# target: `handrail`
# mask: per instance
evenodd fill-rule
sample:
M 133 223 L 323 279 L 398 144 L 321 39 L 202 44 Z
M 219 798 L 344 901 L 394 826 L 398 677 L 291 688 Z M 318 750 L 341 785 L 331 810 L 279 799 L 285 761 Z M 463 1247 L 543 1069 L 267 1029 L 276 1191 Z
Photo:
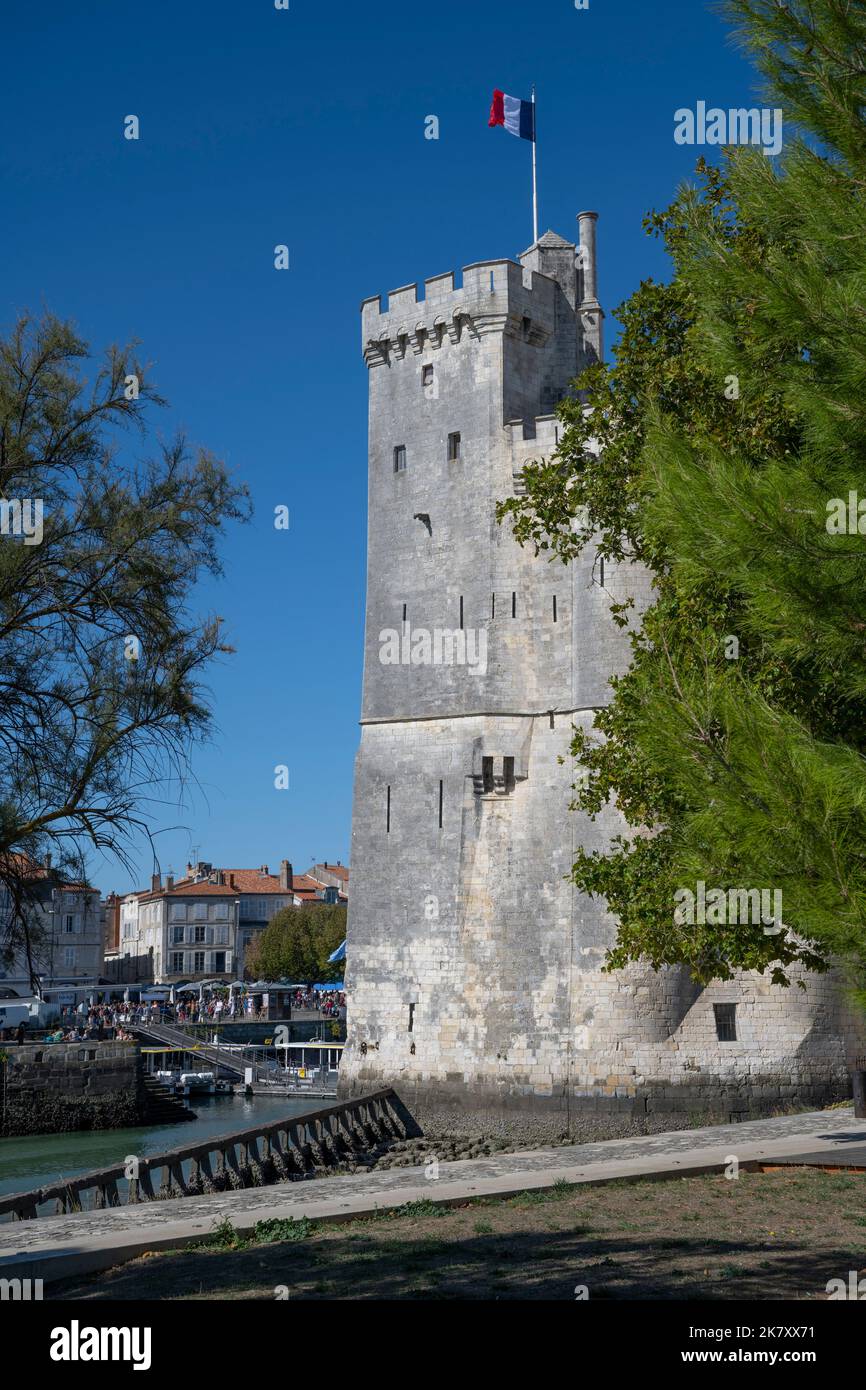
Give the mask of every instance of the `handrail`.
M 140 1023 L 130 1025 L 131 1030 L 183 1048 L 191 1054 L 199 1055 L 242 1076 L 249 1065 L 256 1068 L 260 1065 L 257 1058 L 249 1055 L 246 1051 L 229 1051 L 220 1045 L 194 1039 L 178 1028 L 166 1024 Z
M 129 1172 L 129 1161 L 41 1187 L 0 1198 L 0 1216 L 11 1214 L 16 1220 L 36 1219 L 39 1207 L 53 1200 L 57 1214 L 85 1210 L 81 1198 L 91 1192 L 95 1209 L 205 1193 L 312 1177 L 363 1152 L 422 1133 L 417 1124 L 391 1087 L 360 1098 L 187 1145 L 134 1161 L 134 1170 Z M 151 1173 L 161 1168 L 164 1175 L 156 1191 Z M 118 1185 L 126 1182 L 125 1195 Z

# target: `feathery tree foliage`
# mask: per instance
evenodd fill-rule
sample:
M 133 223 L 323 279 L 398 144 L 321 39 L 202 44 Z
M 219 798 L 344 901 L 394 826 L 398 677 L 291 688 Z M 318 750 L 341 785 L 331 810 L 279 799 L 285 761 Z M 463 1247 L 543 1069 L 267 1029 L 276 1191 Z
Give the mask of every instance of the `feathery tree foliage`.
M 47 315 L 37 321 L 23 316 L 0 344 L 0 849 L 0 945 L 8 957 L 23 949 L 27 955 L 44 878 L 37 869 L 51 853 L 54 872 L 84 879 L 87 851 L 108 851 L 125 861 L 131 834 L 148 825 L 148 804 L 160 794 L 170 777 L 185 778 L 191 745 L 210 731 L 210 717 L 201 681 L 202 671 L 223 646 L 218 617 L 197 618 L 190 610 L 193 586 L 202 572 L 220 573 L 217 543 L 227 522 L 247 514 L 246 490 L 232 482 L 223 466 L 204 450 L 191 455 L 183 437 L 159 446 L 153 459 L 127 466 L 118 451 L 118 429 L 132 424 L 145 434 L 145 406 L 162 403 L 131 348 L 111 348 L 87 380 L 88 347 L 69 325 Z M 41 526 L 29 525 L 41 508 Z
M 675 269 L 669 285 L 645 283 L 618 312 L 625 328 L 612 367 L 595 366 L 578 381 L 585 400 L 563 402 L 564 436 L 555 458 L 527 469 L 527 494 L 501 505 L 519 539 L 566 561 L 591 541 L 611 561 L 639 560 L 655 574 L 654 602 L 632 635 L 633 660 L 588 738 L 578 732 L 572 750 L 590 774 L 574 804 L 594 815 L 612 796 L 630 828 L 605 854 L 580 852 L 573 874 L 581 889 L 605 896 L 620 925 L 611 967 L 637 959 L 689 965 L 697 979 L 728 978 L 736 968 L 767 970 L 782 984 L 794 962 L 820 971 L 834 955 L 848 960 L 862 980 L 866 938 L 866 534 L 833 531 L 834 503 L 866 483 L 866 11 L 850 0 L 729 0 L 726 8 L 765 76 L 767 100 L 784 111 L 787 132 L 783 154 L 773 162 L 758 148 L 729 148 L 721 170 L 699 165 L 700 182 L 647 224 L 664 238 Z M 674 922 L 674 892 L 701 880 L 712 887 L 781 889 L 784 931 L 755 922 L 691 925 Z

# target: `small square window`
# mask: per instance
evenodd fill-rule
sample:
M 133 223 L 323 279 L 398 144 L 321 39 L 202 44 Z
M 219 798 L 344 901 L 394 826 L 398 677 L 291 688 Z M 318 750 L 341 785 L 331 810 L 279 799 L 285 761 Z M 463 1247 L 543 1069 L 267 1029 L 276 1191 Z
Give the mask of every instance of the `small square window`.
M 406 467 L 406 446 L 401 445 L 395 447 L 393 452 L 394 472 L 405 471 Z
M 461 436 L 459 432 L 453 432 L 448 435 L 448 461 L 455 461 L 459 460 L 461 456 Z
M 423 365 L 422 372 L 422 385 L 425 387 L 432 385 L 434 377 L 434 368 L 432 364 Z
M 737 1040 L 736 1023 L 736 1004 L 714 1004 L 714 1009 L 717 1037 L 720 1042 L 732 1042 Z

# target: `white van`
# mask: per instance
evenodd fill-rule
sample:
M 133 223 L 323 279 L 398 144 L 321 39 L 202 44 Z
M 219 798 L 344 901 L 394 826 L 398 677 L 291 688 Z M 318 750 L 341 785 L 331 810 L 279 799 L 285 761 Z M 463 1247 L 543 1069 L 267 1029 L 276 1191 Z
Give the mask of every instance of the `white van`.
M 59 1005 L 50 1004 L 36 998 L 26 998 L 13 1000 L 0 1000 L 0 1028 L 16 1028 L 21 1022 L 32 1027 L 43 1028 L 59 1016 Z

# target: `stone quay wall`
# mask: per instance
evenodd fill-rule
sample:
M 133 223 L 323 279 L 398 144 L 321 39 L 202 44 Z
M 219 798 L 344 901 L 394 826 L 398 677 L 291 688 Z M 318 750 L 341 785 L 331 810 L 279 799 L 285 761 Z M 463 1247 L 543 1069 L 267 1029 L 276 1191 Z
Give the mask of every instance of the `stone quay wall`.
M 142 1124 L 146 1114 L 141 1049 L 135 1043 L 85 1041 L 70 1043 L 4 1043 L 0 1049 L 0 1082 L 0 1133 L 6 1137 L 42 1133 L 118 1128 Z

